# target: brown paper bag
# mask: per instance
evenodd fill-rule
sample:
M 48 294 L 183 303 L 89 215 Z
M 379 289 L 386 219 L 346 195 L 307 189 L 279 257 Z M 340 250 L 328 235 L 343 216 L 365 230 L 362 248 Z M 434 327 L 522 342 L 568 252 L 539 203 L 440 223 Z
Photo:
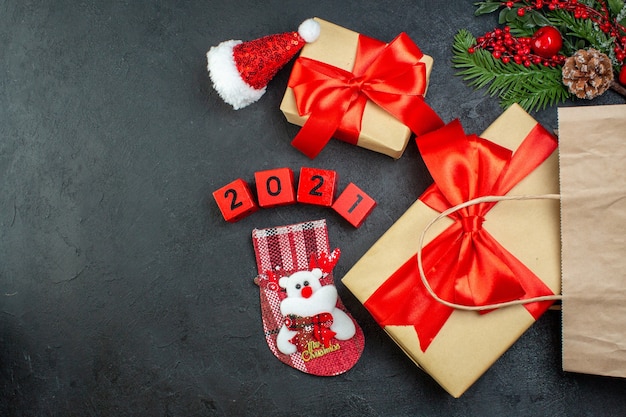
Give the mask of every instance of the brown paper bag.
M 566 108 L 559 108 L 559 137 L 562 247 L 562 266 L 563 370 L 568 371 L 611 376 L 626 377 L 626 104 Z

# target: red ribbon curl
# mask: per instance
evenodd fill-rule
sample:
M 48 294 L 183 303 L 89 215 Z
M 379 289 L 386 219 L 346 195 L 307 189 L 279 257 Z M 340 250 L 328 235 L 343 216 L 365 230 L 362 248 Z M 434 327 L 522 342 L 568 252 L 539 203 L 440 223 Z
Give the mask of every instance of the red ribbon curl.
M 419 135 L 440 127 L 444 124 L 439 117 L 425 102 L 423 97 L 427 86 L 426 68 L 424 63 L 419 61 L 424 55 L 404 32 L 388 44 L 359 34 L 355 63 L 352 72 L 341 69 L 325 63 L 304 57 L 299 57 L 294 64 L 288 85 L 294 92 L 297 108 L 300 115 L 310 115 L 291 144 L 311 158 L 317 156 L 332 136 L 352 144 L 356 144 L 361 130 L 361 121 L 366 102 L 370 99 Z
M 463 305 L 480 306 L 553 294 L 551 290 L 530 270 L 502 246 L 482 226 L 486 213 L 497 203 L 481 203 L 464 208 L 449 217 L 455 222 L 423 248 L 422 257 L 425 274 L 435 293 L 444 300 Z M 422 156 L 434 180 L 434 184 L 419 198 L 423 203 L 440 212 L 475 198 L 488 195 L 504 195 L 543 162 L 557 147 L 556 139 L 539 124 L 535 126 L 515 152 L 474 135 L 465 135 L 459 121 L 454 121 L 443 128 L 418 138 L 417 142 Z M 454 310 L 432 298 L 422 283 L 415 257 L 411 257 L 366 300 L 365 305 L 380 325 L 413 325 L 417 333 L 421 349 L 425 351 Z M 552 301 L 525 304 L 525 308 L 536 319 L 551 305 Z

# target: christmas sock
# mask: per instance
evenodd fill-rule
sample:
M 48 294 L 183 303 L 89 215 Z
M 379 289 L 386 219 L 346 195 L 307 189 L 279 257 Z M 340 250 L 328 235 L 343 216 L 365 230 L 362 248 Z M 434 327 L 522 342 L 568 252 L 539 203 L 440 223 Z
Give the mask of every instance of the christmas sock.
M 252 234 L 259 275 L 254 280 L 259 287 L 261 310 L 265 335 L 269 348 L 280 361 L 303 372 L 321 376 L 338 375 L 350 369 L 358 361 L 364 346 L 363 332 L 344 306 L 333 283 L 332 270 L 341 254 L 337 248 L 331 254 L 325 219 L 297 224 L 263 229 L 255 229 Z

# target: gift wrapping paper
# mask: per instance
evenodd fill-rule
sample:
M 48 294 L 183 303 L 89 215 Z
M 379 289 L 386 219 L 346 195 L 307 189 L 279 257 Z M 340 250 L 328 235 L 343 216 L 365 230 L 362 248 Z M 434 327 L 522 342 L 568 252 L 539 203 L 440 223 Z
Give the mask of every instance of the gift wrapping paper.
M 294 65 L 288 86 L 281 103 L 280 108 L 289 122 L 304 127 L 294 140 L 294 145 L 311 157 L 315 157 L 331 136 L 367 149 L 388 155 L 396 159 L 403 154 L 412 132 L 419 134 L 440 126 L 442 122 L 432 109 L 423 101 L 433 64 L 433 58 L 426 55 L 403 33 L 387 44 L 315 17 L 321 28 L 320 36 L 315 42 L 305 45 Z M 296 93 L 305 96 L 300 101 L 296 101 Z M 310 145 L 311 140 L 322 142 Z
M 429 374 L 454 397 L 461 396 L 535 321 L 550 304 L 545 302 L 497 309 L 484 314 L 472 311 L 453 310 L 435 330 L 432 340 L 424 333 L 421 340 L 416 327 L 408 321 L 402 324 L 379 324 L 418 366 Z M 560 249 L 559 202 L 555 200 L 498 201 L 486 213 L 480 225 L 494 241 L 513 257 L 515 267 L 532 276 L 530 280 L 547 294 L 560 292 Z M 515 180 L 506 187 L 508 195 L 529 195 L 559 193 L 556 140 L 543 130 L 538 141 L 546 158 L 538 155 L 525 139 L 535 135 L 543 128 L 519 106 L 513 104 L 479 136 L 502 147 L 495 152 L 505 155 L 512 150 L 511 163 L 503 166 Z M 406 291 L 401 288 L 389 288 L 390 278 L 399 270 L 414 263 L 421 233 L 429 222 L 440 213 L 418 199 L 365 254 L 344 277 L 342 281 L 369 310 L 373 311 L 372 301 L 381 295 L 381 288 L 393 296 L 394 291 L 403 297 Z M 408 299 L 395 305 L 409 306 L 407 314 L 427 327 L 441 317 L 440 308 L 428 299 L 418 300 Z M 424 257 L 428 256 L 428 244 L 447 229 L 455 227 L 455 221 L 446 217 L 432 227 L 425 239 Z M 526 165 L 526 159 L 536 159 L 537 166 L 523 178 L 514 178 L 519 165 Z M 504 298 L 516 293 L 516 285 L 504 285 L 495 276 L 495 285 L 500 287 Z M 479 159 L 475 175 L 490 174 Z M 454 259 L 447 267 L 466 264 L 469 259 Z M 434 159 L 435 164 L 449 162 L 450 158 L 445 153 L 440 160 Z M 478 261 L 478 279 L 493 279 L 494 277 L 480 276 L 482 267 Z M 525 143 L 524 154 L 517 155 L 521 143 Z M 395 308 L 390 303 L 388 315 L 393 316 Z M 462 287 L 468 284 L 460 278 L 456 284 Z M 457 192 L 462 195 L 470 194 L 466 190 L 461 189 Z M 534 292 L 525 297 L 545 295 Z

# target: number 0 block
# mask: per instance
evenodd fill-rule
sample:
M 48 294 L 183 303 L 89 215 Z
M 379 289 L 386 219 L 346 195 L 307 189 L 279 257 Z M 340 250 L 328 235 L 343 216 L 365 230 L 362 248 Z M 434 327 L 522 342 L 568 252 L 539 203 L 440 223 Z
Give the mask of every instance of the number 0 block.
M 259 206 L 265 208 L 293 204 L 297 201 L 294 188 L 294 176 L 293 171 L 289 168 L 278 168 L 269 170 L 256 172 L 255 177 L 256 186 Z
M 334 199 L 335 190 L 337 182 L 337 173 L 332 170 L 327 170 L 312 168 L 302 167 L 300 171 L 297 194 L 297 202 L 318 205 L 328 207 L 332 206 Z
M 255 202 L 248 184 L 243 179 L 237 179 L 213 192 L 213 196 L 225 220 L 232 223 L 236 222 L 241 219 L 258 210 L 258 206 Z
M 375 207 L 377 203 L 373 199 L 353 183 L 349 183 L 345 190 L 340 195 L 332 206 L 332 208 L 354 226 L 358 228 Z

